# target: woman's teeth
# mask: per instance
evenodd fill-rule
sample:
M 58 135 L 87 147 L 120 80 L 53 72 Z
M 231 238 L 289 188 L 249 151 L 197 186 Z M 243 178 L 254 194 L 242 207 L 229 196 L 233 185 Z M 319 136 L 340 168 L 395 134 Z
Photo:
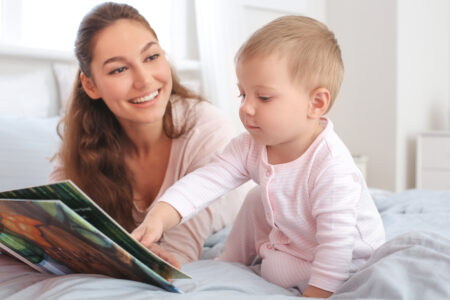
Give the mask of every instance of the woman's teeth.
M 132 100 L 132 103 L 137 104 L 153 100 L 159 94 L 158 90 L 144 97 L 138 98 L 134 100 Z

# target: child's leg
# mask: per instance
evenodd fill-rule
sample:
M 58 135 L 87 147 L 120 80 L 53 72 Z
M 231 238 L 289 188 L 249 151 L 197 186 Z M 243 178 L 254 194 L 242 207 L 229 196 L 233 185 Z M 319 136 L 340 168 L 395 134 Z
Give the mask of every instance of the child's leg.
M 292 255 L 283 251 L 274 249 L 270 244 L 266 243 L 259 249 L 262 260 L 260 274 L 266 280 L 285 288 L 289 288 L 296 287 L 303 293 L 308 284 L 311 273 L 311 262 Z
M 248 266 L 253 261 L 261 244 L 268 241 L 268 237 L 272 227 L 266 221 L 264 209 L 261 199 L 261 191 L 259 186 L 257 186 L 248 193 L 244 202 L 237 216 L 233 226 L 225 244 L 223 252 L 218 259 L 223 261 L 238 262 Z

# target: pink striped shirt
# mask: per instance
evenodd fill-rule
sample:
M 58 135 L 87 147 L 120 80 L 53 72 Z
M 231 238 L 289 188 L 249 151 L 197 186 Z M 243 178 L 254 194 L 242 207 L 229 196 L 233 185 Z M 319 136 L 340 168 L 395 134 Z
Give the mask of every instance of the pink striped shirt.
M 182 216 L 184 221 L 195 214 L 219 196 L 251 179 L 261 186 L 261 197 L 267 222 L 273 227 L 268 238 L 274 248 L 310 263 L 311 267 L 309 284 L 330 291 L 335 291 L 349 277 L 350 273 L 356 271 L 385 240 L 383 224 L 362 176 L 347 148 L 334 131 L 332 123 L 326 118 L 321 118 L 321 125 L 325 128 L 303 155 L 288 163 L 272 165 L 268 163 L 266 147 L 255 143 L 248 133 L 244 133 L 232 140 L 221 154 L 217 154 L 211 163 L 186 176 L 166 191 L 160 199 L 173 205 Z

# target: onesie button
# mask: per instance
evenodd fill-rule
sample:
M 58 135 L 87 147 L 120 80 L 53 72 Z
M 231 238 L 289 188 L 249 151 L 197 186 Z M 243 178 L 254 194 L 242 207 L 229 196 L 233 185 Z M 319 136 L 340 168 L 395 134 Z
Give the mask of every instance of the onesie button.
M 272 249 L 273 248 L 272 245 L 268 244 L 267 247 L 268 249 Z
M 270 176 L 271 175 L 271 171 L 269 170 L 266 171 L 266 176 Z

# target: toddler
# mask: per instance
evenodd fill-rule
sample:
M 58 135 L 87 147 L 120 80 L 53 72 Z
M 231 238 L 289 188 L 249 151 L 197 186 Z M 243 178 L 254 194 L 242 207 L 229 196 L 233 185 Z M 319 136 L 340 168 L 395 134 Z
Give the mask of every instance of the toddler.
M 266 280 L 287 288 L 298 288 L 305 297 L 328 297 L 340 287 L 352 273 L 362 266 L 385 239 L 383 225 L 361 173 L 354 163 L 351 154 L 335 132 L 332 123 L 325 115 L 334 102 L 344 75 L 340 49 L 334 36 L 325 25 L 311 18 L 300 16 L 286 16 L 275 20 L 255 32 L 236 54 L 236 70 L 241 99 L 240 118 L 247 131 L 232 140 L 221 154 L 217 154 L 211 163 L 185 176 L 163 194 L 147 215 L 144 221 L 131 235 L 147 246 L 161 237 L 162 233 L 180 222 L 184 222 L 220 196 L 251 179 L 259 185 L 248 194 L 227 240 L 224 250 L 219 259 L 249 265 L 255 257 L 260 259 L 259 273 Z

